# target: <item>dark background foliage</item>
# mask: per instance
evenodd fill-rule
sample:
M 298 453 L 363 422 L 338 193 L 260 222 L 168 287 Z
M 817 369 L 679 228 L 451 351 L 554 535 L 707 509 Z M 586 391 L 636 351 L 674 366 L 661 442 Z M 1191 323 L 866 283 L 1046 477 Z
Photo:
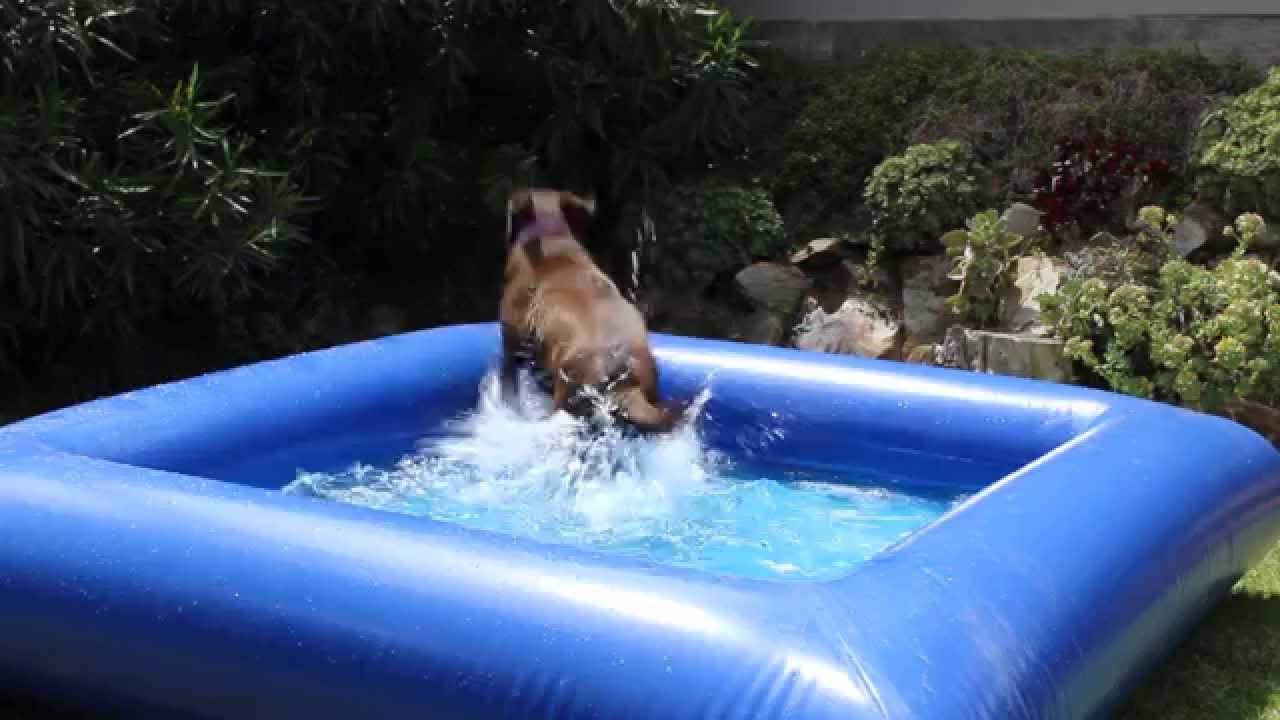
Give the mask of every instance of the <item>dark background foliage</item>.
M 600 253 L 609 260 L 624 202 L 645 204 L 672 181 L 739 148 L 750 60 L 742 26 L 723 13 L 682 2 L 438 0 L 0 0 L 0 373 L 9 415 L 235 363 L 366 337 L 369 310 L 380 303 L 408 309 L 410 326 L 491 318 L 500 274 L 502 203 L 512 183 L 539 181 L 598 196 Z
M 0 390 L 0 419 L 145 384 L 378 334 L 391 307 L 394 330 L 492 318 L 498 289 L 503 198 L 514 183 L 554 184 L 597 196 L 600 208 L 591 249 L 624 285 L 638 226 L 659 228 L 640 254 L 652 265 L 692 247 L 714 261 L 725 233 L 767 238 L 770 253 L 816 236 L 855 233 L 870 226 L 863 196 L 867 176 L 880 161 L 915 144 L 953 138 L 972 146 L 999 186 L 982 188 L 991 203 L 1030 199 L 1062 136 L 1143 142 L 1146 160 L 1169 165 L 1175 180 L 1160 189 L 1171 200 L 1184 193 L 1189 141 L 1202 110 L 1257 83 L 1254 69 L 1184 53 L 1042 53 L 938 47 L 883 49 L 841 66 L 804 64 L 750 42 L 744 26 L 716 8 L 672 0 L 417 0 L 0 0 Z M 641 275 L 660 278 L 673 269 L 652 266 Z
M 952 139 L 972 145 L 994 182 L 988 192 L 993 203 L 1030 199 L 1039 174 L 1051 165 L 1059 139 L 1083 137 L 1143 143 L 1147 160 L 1167 163 L 1176 177 L 1183 177 L 1190 164 L 1190 143 L 1202 114 L 1220 99 L 1251 89 L 1260 79 L 1258 69 L 1236 59 L 1213 60 L 1192 52 L 1139 50 L 1082 52 L 1055 54 L 1023 50 L 926 46 L 884 48 L 868 52 L 858 60 L 805 73 L 772 61 L 759 95 L 789 109 L 784 121 L 752 130 L 758 140 L 756 154 L 771 171 L 765 178 L 789 226 L 808 236 L 859 232 L 870 223 L 859 208 L 864 186 L 872 170 L 886 157 L 903 153 L 910 145 Z M 1190 189 L 1173 182 L 1164 188 L 1170 200 Z

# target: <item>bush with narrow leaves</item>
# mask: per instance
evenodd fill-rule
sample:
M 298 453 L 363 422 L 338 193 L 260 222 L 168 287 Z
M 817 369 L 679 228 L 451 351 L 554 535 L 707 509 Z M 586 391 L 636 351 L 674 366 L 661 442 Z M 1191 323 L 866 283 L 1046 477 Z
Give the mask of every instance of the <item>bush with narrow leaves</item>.
M 39 406 L 360 336 L 360 315 L 377 302 L 412 308 L 417 323 L 484 319 L 500 278 L 502 202 L 512 183 L 544 183 L 588 192 L 600 198 L 599 237 L 608 239 L 622 199 L 646 202 L 740 146 L 753 61 L 743 23 L 696 3 L 555 0 L 543 3 L 365 0 L 280 4 L 137 0 L 0 0 L 0 381 L 40 395 Z

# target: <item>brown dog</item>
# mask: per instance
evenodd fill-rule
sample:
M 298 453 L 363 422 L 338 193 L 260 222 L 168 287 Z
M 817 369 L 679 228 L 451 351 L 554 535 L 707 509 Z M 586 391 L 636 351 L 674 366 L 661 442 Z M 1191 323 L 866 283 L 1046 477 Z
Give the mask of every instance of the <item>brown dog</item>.
M 644 318 L 596 264 L 578 239 L 585 236 L 594 212 L 593 204 L 569 192 L 536 189 L 515 191 L 508 201 L 507 258 L 500 314 L 503 342 L 502 383 L 505 398 L 514 399 L 519 362 L 526 358 L 549 377 L 554 407 L 582 418 L 592 415 L 591 394 L 610 400 L 617 418 L 644 432 L 667 432 L 674 426 L 677 413 L 658 404 L 656 364 L 648 343 Z

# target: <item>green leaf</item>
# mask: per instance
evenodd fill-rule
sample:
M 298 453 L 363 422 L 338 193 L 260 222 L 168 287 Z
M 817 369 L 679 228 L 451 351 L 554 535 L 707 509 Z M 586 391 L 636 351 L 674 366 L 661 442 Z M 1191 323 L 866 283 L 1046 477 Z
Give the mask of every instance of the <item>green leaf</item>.
M 959 249 L 962 253 L 969 240 L 969 233 L 963 230 L 952 230 L 941 236 L 940 241 L 947 250 L 949 252 L 955 249 Z

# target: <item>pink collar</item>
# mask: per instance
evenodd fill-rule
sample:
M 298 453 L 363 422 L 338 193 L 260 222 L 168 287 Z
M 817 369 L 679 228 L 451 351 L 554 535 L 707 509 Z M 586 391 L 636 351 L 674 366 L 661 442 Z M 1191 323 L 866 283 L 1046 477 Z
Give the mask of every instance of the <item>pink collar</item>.
M 522 228 L 516 237 L 513 244 L 518 246 L 536 237 L 542 237 L 571 234 L 571 231 L 564 219 L 560 217 L 549 218 L 544 216 L 539 218 Z

